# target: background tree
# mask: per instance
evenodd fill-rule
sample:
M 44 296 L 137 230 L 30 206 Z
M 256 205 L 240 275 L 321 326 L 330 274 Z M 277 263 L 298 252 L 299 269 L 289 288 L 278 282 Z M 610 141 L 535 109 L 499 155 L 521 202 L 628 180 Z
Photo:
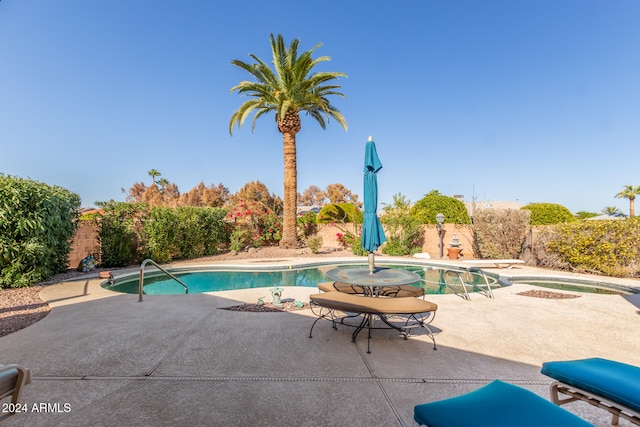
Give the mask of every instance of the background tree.
M 620 216 L 624 216 L 624 214 L 620 209 L 615 206 L 608 206 L 604 208 L 603 208 L 601 212 L 601 213 L 606 215 L 619 217 Z
M 259 181 L 251 181 L 246 184 L 234 194 L 230 198 L 231 212 L 237 212 L 256 215 L 263 215 L 269 212 L 275 213 L 277 216 L 282 210 L 282 200 L 276 195 L 270 192 L 266 185 Z
M 531 211 L 530 222 L 531 225 L 547 225 L 567 223 L 573 222 L 577 220 L 569 210 L 569 209 L 561 205 L 552 203 L 531 203 L 521 208 L 522 209 Z
M 140 182 L 136 182 L 129 190 L 125 199 L 129 202 L 142 202 L 144 199 L 144 194 L 147 188 L 144 183 Z M 123 188 L 121 192 L 126 192 Z
M 362 207 L 362 203 L 358 201 L 358 195 L 353 193 L 342 184 L 337 183 L 333 184 L 329 184 L 326 188 L 325 194 L 328 199 L 330 203 L 351 203 L 359 207 Z
M 296 135 L 301 129 L 300 112 L 304 111 L 315 120 L 324 129 L 329 118 L 334 118 L 346 131 L 347 125 L 343 116 L 328 100 L 329 95 L 344 96 L 332 81 L 347 74 L 336 72 L 319 72 L 311 74 L 314 67 L 320 63 L 331 59 L 325 56 L 313 59 L 312 54 L 320 44 L 315 45 L 311 50 L 298 54 L 299 40 L 294 39 L 286 49 L 282 35 L 275 37 L 271 33 L 270 38 L 273 69 L 264 61 L 253 54 L 249 56 L 256 62 L 252 64 L 233 59 L 232 64 L 248 72 L 257 81 L 242 81 L 230 90 L 241 95 L 248 95 L 250 99 L 244 102 L 232 116 L 229 125 L 230 134 L 236 124 L 241 127 L 248 116 L 253 113 L 252 131 L 258 118 L 271 112 L 275 113 L 275 118 L 279 132 L 283 134 L 284 158 L 284 198 L 283 231 L 280 243 L 282 247 L 297 247 L 296 219 L 297 213 L 297 174 Z
M 635 200 L 635 196 L 640 195 L 640 186 L 626 185 L 623 190 L 616 194 L 615 198 L 625 198 L 629 199 L 630 212 L 629 214 L 630 218 L 635 216 L 635 209 L 634 204 Z
M 159 185 L 160 192 L 164 192 L 169 184 L 170 182 L 165 178 L 163 177 L 158 180 L 157 185 Z
M 593 212 L 584 211 L 580 211 L 576 212 L 577 219 L 585 219 L 593 217 L 598 216 L 598 214 Z
M 148 175 L 152 178 L 152 184 L 155 184 L 156 182 L 155 178 L 161 176 L 161 173 L 155 169 L 150 169 L 152 170 L 148 171 Z
M 197 186 L 193 188 L 189 191 L 180 195 L 179 206 L 212 207 L 223 207 L 229 201 L 230 195 L 229 189 L 220 183 L 216 187 L 213 183 L 208 187 L 205 186 L 204 182 L 200 182 Z
M 414 204 L 411 211 L 412 216 L 416 217 L 422 224 L 437 224 L 436 215 L 441 212 L 445 217 L 445 223 L 456 224 L 470 224 L 470 219 L 465 204 L 459 200 L 455 198 L 443 195 L 438 190 L 432 190 L 421 199 Z
M 325 192 L 315 185 L 310 185 L 298 198 L 298 204 L 302 206 L 320 206 L 325 204 L 327 199 Z
M 156 206 L 164 206 L 175 207 L 179 205 L 180 192 L 177 185 L 168 181 L 167 179 L 162 178 L 157 182 L 147 187 L 141 182 L 136 182 L 129 190 L 126 200 L 129 202 L 144 202 Z

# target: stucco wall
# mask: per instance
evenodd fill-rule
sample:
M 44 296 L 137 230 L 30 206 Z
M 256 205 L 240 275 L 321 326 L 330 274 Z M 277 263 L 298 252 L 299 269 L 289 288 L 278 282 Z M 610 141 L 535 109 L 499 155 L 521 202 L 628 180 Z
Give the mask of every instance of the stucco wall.
M 450 246 L 450 243 L 453 238 L 454 233 L 456 234 L 463 250 L 461 253 L 461 259 L 472 259 L 476 257 L 473 251 L 473 235 L 470 226 L 466 225 L 443 224 L 443 256 L 447 258 L 447 250 Z M 422 252 L 426 252 L 434 259 L 439 258 L 439 238 L 435 225 L 424 225 L 424 242 L 422 248 Z M 337 248 L 342 246 L 335 235 L 342 232 L 338 228 L 327 225 L 319 225 L 318 233 L 323 239 L 323 248 Z
M 447 251 L 454 236 L 456 234 L 463 250 L 460 254 L 460 259 L 474 259 L 475 255 L 473 251 L 473 234 L 469 225 L 443 224 L 443 257 L 447 259 Z M 422 248 L 422 252 L 426 252 L 434 259 L 439 258 L 439 236 L 435 225 L 424 225 L 424 242 Z

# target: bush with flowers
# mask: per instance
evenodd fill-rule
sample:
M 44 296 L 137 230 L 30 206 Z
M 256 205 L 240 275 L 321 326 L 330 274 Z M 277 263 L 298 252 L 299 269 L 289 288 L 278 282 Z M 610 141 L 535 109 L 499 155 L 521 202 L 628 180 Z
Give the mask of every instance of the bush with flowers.
M 282 221 L 279 215 L 267 209 L 261 209 L 258 207 L 251 208 L 245 205 L 242 199 L 238 205 L 228 213 L 228 220 L 232 223 L 233 229 L 231 236 L 231 250 L 239 250 L 247 246 L 259 247 L 266 245 L 275 245 L 282 238 Z
M 317 214 L 311 211 L 307 211 L 309 212 L 302 213 L 298 215 L 297 220 L 298 237 L 302 240 L 304 240 L 313 235 L 317 233 Z
M 322 208 L 317 218 L 317 223 L 326 224 L 339 230 L 336 234 L 337 239 L 345 249 L 351 249 L 354 255 L 365 255 L 368 253 L 362 248 L 361 241 L 361 230 L 363 219 L 363 214 L 353 203 L 337 203 L 327 205 Z

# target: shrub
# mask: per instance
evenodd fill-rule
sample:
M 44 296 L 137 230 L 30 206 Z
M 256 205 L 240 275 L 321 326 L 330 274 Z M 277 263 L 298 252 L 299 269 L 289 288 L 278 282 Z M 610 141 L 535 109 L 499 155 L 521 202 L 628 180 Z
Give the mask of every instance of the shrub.
M 547 225 L 567 223 L 576 221 L 576 219 L 567 208 L 559 204 L 547 203 L 532 203 L 521 208 L 522 209 L 531 211 L 530 225 Z
M 271 244 L 277 244 L 282 238 L 282 217 L 272 212 L 268 211 L 267 213 L 256 218 L 256 225 L 258 237 L 260 245 Z
M 530 211 L 526 210 L 506 209 L 478 209 L 474 211 L 473 220 L 473 227 L 475 238 L 476 254 L 481 258 L 505 259 L 514 258 L 519 258 L 522 252 L 523 243 L 530 226 Z
M 427 194 L 414 205 L 411 210 L 411 215 L 417 219 L 422 224 L 437 224 L 436 215 L 441 212 L 445 217 L 445 223 L 452 224 L 470 224 L 471 222 L 465 204 L 459 200 L 452 197 L 442 195 L 437 190 L 433 190 Z
M 235 234 L 232 236 L 234 240 L 234 248 L 241 244 L 244 248 L 247 244 L 256 247 L 262 246 L 268 244 L 275 244 L 282 239 L 282 218 L 271 211 L 253 211 L 248 208 L 243 211 L 237 210 L 228 214 L 229 219 L 233 220 L 231 227 Z M 241 236 L 243 242 L 238 242 Z
M 535 246 L 535 252 L 540 266 L 557 269 L 565 269 L 579 272 L 592 273 L 599 273 L 616 277 L 640 277 L 640 216 L 624 220 L 582 221 L 548 227 L 541 232 Z
M 320 224 L 329 224 L 334 223 L 345 224 L 349 223 L 356 224 L 362 224 L 363 220 L 363 213 L 357 206 L 351 203 L 343 202 L 345 203 L 334 203 L 326 205 L 321 209 L 317 216 L 317 222 Z
M 148 213 L 148 205 L 141 203 L 135 203 L 110 201 L 97 203 L 104 211 L 96 220 L 98 231 L 98 238 L 100 245 L 100 262 L 103 267 L 123 267 L 128 266 L 140 260 L 138 254 L 138 243 L 144 240 L 142 225 Z
M 385 234 L 387 238 L 387 242 L 382 246 L 382 252 L 389 255 L 395 256 L 412 255 L 421 251 L 421 242 L 423 230 L 418 219 L 410 215 L 411 210 L 410 201 L 401 194 L 397 194 L 393 196 L 394 203 L 391 205 L 383 204 L 384 208 L 384 214 L 382 218 L 382 222 L 385 227 Z
M 79 213 L 80 199 L 78 195 L 58 186 L 51 186 L 35 181 L 0 174 L 0 288 L 9 287 L 23 287 L 45 279 L 54 274 L 66 271 L 71 240 L 77 228 Z
M 323 242 L 323 240 L 321 236 L 311 236 L 306 238 L 305 242 L 306 244 L 310 249 L 312 253 L 317 254 L 322 246 Z
M 362 248 L 360 238 L 356 237 L 361 235 L 361 225 L 363 221 L 363 213 L 354 204 L 348 203 L 338 203 L 327 205 L 323 207 L 317 216 L 317 222 L 321 224 L 327 224 L 340 230 L 336 235 L 338 239 L 344 248 L 350 248 L 355 255 L 367 254 Z
M 368 251 L 365 250 L 362 246 L 362 236 L 360 235 L 350 235 L 348 239 L 349 243 L 349 246 L 353 254 L 357 256 L 364 256 L 368 255 Z
M 313 212 L 309 211 L 302 214 L 297 217 L 297 225 L 299 238 L 305 239 L 311 236 L 317 232 L 317 215 Z
M 218 253 L 221 245 L 227 241 L 226 223 L 224 221 L 227 211 L 221 208 L 203 207 L 193 207 L 183 206 L 176 208 L 172 208 L 160 206 L 155 206 L 151 211 L 149 217 L 144 223 L 144 250 L 145 256 L 151 258 L 157 262 L 168 262 L 173 259 L 189 259 Z
M 230 238 L 230 249 L 234 251 L 238 252 L 244 249 L 250 241 L 251 236 L 248 230 L 244 228 L 235 228 L 232 232 Z

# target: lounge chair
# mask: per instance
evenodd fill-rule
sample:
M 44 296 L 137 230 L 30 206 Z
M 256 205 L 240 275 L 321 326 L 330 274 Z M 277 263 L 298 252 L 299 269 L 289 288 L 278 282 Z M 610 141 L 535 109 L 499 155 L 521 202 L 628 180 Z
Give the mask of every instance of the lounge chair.
M 11 365 L 0 365 L 0 400 L 8 396 L 11 396 L 11 402 L 16 405 L 19 402 L 23 386 L 31 382 L 31 372 L 30 370 L 18 365 L 13 364 Z
M 496 380 L 489 384 L 469 393 L 444 400 L 418 405 L 414 407 L 414 419 L 418 424 L 433 427 L 484 427 L 541 427 L 584 427 L 593 426 L 589 423 L 532 392 L 511 384 Z
M 542 365 L 541 373 L 555 379 L 550 388 L 552 401 L 558 405 L 580 400 L 606 410 L 612 414 L 612 424 L 617 425 L 620 417 L 640 426 L 640 367 L 600 358 L 589 358 L 580 360 L 547 362 Z M 570 397 L 561 399 L 560 394 Z

